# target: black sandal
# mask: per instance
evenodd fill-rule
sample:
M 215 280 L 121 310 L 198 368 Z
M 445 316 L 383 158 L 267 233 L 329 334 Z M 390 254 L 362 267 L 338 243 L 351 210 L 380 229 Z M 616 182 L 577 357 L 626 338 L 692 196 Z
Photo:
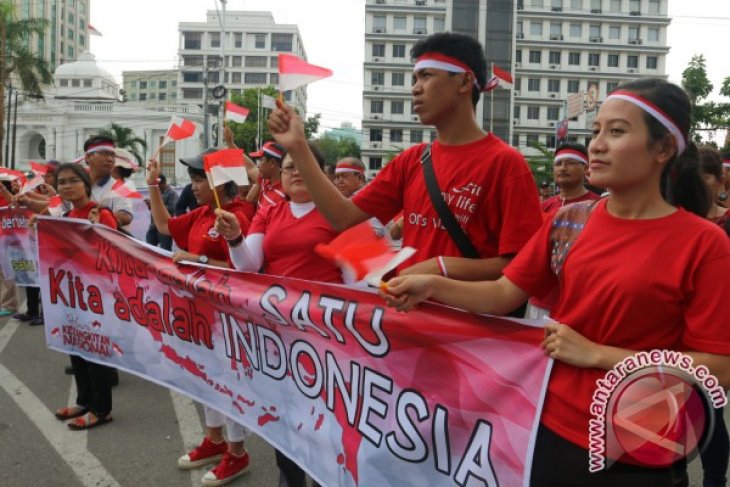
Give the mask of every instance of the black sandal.
M 87 408 L 81 407 L 75 406 L 77 407 L 66 407 L 58 409 L 55 413 L 55 417 L 60 420 L 64 421 L 82 416 L 90 410 Z
M 78 417 L 74 420 L 68 423 L 67 424 L 68 428 L 75 431 L 88 430 L 107 423 L 111 422 L 113 419 L 111 415 L 108 415 L 104 417 L 96 417 L 93 413 L 89 413 L 86 417 Z M 92 414 L 96 420 L 92 420 L 91 418 Z

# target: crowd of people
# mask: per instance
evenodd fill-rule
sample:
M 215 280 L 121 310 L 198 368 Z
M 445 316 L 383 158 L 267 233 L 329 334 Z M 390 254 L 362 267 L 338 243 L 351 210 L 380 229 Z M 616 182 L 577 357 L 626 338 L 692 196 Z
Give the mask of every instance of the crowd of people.
M 640 466 L 622 459 L 599 473 L 588 472 L 588 424 L 590 403 L 596 380 L 622 360 L 640 350 L 667 349 L 683 351 L 717 377 L 724 388 L 730 387 L 730 336 L 727 281 L 730 276 L 730 158 L 710 147 L 697 147 L 690 138 L 691 106 L 682 88 L 660 79 L 644 79 L 623 83 L 600 104 L 589 146 L 566 142 L 556 148 L 553 166 L 556 195 L 549 186 L 538 188 L 520 151 L 480 127 L 474 112 L 488 81 L 483 46 L 468 36 L 443 32 L 423 39 L 414 46 L 413 107 L 422 124 L 436 127 L 435 142 L 416 145 L 399 154 L 369 183 L 364 164 L 355 157 L 343 158 L 327 174 L 322 153 L 306 136 L 300 116 L 281 102 L 267 122 L 274 139 L 244 158 L 251 186 L 238 188 L 233 182 L 211 188 L 204 170 L 204 157 L 217 149 L 181 159 L 192 181 L 179 196 L 167 183 L 158 161 L 150 160 L 146 169 L 151 219 L 146 241 L 171 251 L 174 263 L 184 261 L 330 283 L 350 283 L 347 273 L 313 251 L 318 244 L 327 243 L 348 228 L 368 221 L 375 235 L 417 250 L 379 290 L 386 304 L 407 313 L 427 299 L 475 312 L 549 319 L 541 346 L 554 362 L 537 437 L 530 481 L 536 486 L 689 485 L 685 460 L 663 467 Z M 125 231 L 134 217 L 129 200 L 111 189 L 131 175 L 110 138 L 93 137 L 85 143 L 87 173 L 81 165 L 50 162 L 46 184 L 20 196 L 18 184 L 0 187 L 0 202 L 24 205 L 36 212 L 82 219 Z M 205 406 L 206 433 L 199 446 L 179 458 L 178 467 L 188 469 L 217 464 L 201 478 L 203 485 L 222 485 L 245 473 L 251 462 L 244 445 L 248 430 L 216 411 Z M 58 409 L 55 415 L 77 431 L 111 422 L 113 370 L 72 356 L 72 369 L 78 390 L 77 406 Z M 722 410 L 718 410 L 708 446 L 702 453 L 706 487 L 725 486 L 730 444 Z M 306 486 L 305 472 L 280 451 L 275 452 L 282 486 Z M 0 275 L 0 315 L 17 313 L 19 304 L 10 278 Z M 26 288 L 28 309 L 14 318 L 42 325 L 37 288 Z M 225 130 L 225 146 L 235 147 L 231 131 Z M 57 193 L 64 204 L 49 205 Z

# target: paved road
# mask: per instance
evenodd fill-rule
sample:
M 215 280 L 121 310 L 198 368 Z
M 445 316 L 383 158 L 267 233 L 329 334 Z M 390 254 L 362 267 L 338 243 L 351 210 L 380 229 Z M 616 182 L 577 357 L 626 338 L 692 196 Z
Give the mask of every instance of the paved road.
M 74 402 L 75 394 L 72 377 L 64 374 L 64 366 L 69 363 L 67 356 L 46 349 L 42 327 L 31 327 L 8 318 L 0 318 L 0 473 L 0 484 L 18 486 L 64 486 L 105 487 L 150 485 L 156 487 L 198 485 L 205 470 L 183 471 L 176 467 L 176 458 L 202 439 L 202 410 L 187 398 L 132 375 L 120 372 L 121 384 L 114 389 L 114 421 L 109 425 L 86 432 L 71 432 L 51 414 L 57 408 Z M 230 485 L 237 486 L 276 486 L 278 477 L 272 448 L 255 436 L 247 442 L 253 463 L 248 473 Z M 701 487 L 699 462 L 695 461 L 690 466 L 693 487 Z

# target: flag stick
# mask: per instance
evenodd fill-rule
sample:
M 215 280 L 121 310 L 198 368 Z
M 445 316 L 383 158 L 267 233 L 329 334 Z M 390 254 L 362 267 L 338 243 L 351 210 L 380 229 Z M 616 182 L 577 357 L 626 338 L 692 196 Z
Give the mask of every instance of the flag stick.
M 206 175 L 209 183 L 209 187 L 213 190 L 214 198 L 216 203 L 216 207 L 221 210 L 221 206 L 218 194 L 217 193 L 216 187 L 213 182 L 212 177 L 210 173 L 206 171 Z

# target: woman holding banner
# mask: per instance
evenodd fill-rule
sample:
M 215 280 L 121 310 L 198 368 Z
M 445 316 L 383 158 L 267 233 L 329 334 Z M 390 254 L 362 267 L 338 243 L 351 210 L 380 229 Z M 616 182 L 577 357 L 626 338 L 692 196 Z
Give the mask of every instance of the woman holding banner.
M 542 348 L 556 361 L 550 379 L 534 453 L 531 480 L 535 486 L 676 486 L 688 484 L 684 451 L 670 457 L 657 455 L 639 458 L 629 447 L 609 459 L 618 461 L 605 470 L 589 473 L 590 421 L 597 380 L 620 367 L 638 351 L 657 349 L 684 351 L 695 367 L 705 366 L 726 389 L 730 384 L 730 329 L 725 318 L 730 313 L 726 281 L 730 271 L 730 243 L 722 230 L 705 219 L 711 202 L 699 172 L 697 149 L 689 139 L 691 107 L 686 93 L 677 86 L 659 79 L 641 79 L 624 84 L 604 100 L 593 126 L 593 137 L 589 149 L 591 184 L 608 188 L 611 195 L 597 203 L 586 202 L 564 207 L 540 229 L 506 269 L 502 278 L 493 282 L 458 282 L 441 276 L 405 276 L 392 279 L 382 293 L 389 305 L 404 311 L 429 298 L 477 313 L 506 314 L 531 296 L 542 296 L 558 285 L 561 295 L 551 314 L 556 323 L 547 324 Z M 660 445 L 642 440 L 640 447 L 656 453 Z M 602 425 L 617 427 L 618 422 Z
M 161 170 L 159 162 L 155 160 L 150 161 L 147 168 L 147 181 L 150 192 L 150 205 L 153 221 L 160 234 L 172 236 L 179 249 L 173 256 L 173 262 L 188 261 L 219 267 L 231 267 L 228 255 L 228 245 L 214 227 L 216 219 L 214 211 L 216 204 L 216 193 L 222 207 L 231 214 L 244 233 L 249 228 L 248 207 L 236 200 L 237 186 L 233 181 L 211 189 L 204 168 L 204 156 L 215 153 L 216 149 L 208 149 L 198 156 L 179 160 L 187 167 L 192 183 L 192 191 L 198 205 L 196 209 L 176 217 L 171 217 L 164 204 L 158 185 Z M 217 463 L 216 467 L 205 474 L 202 480 L 202 485 L 222 485 L 245 473 L 251 461 L 244 445 L 246 429 L 217 411 L 204 405 L 206 435 L 201 444 L 178 459 L 178 466 L 182 469 L 195 469 L 211 463 Z M 225 437 L 223 431 L 224 424 L 226 428 Z
M 87 430 L 111 422 L 113 368 L 87 361 L 77 355 L 71 355 L 72 368 L 77 390 L 76 406 L 60 408 L 54 413 L 58 420 L 71 420 L 66 425 L 72 430 Z M 60 196 L 72 205 L 72 209 L 63 216 L 70 218 L 87 219 L 95 224 L 101 224 L 116 229 L 117 223 L 113 213 L 109 209 L 101 207 L 91 200 L 92 184 L 89 176 L 80 165 L 72 163 L 59 165 L 56 171 L 56 182 Z
M 236 269 L 254 272 L 263 269 L 262 273 L 332 283 L 342 283 L 342 273 L 335 264 L 316 253 L 314 249 L 319 243 L 330 243 L 338 234 L 317 210 L 291 156 L 287 154 L 282 161 L 281 178 L 282 187 L 288 200 L 285 204 L 262 206 L 256 215 L 246 236 L 232 214 L 226 211 L 217 210 L 216 230 L 229 242 L 231 259 Z M 299 466 L 278 450 L 276 450 L 277 465 L 280 471 L 280 487 L 306 487 L 305 473 Z M 321 169 L 324 165 L 324 157 L 316 146 L 310 143 L 310 148 Z

